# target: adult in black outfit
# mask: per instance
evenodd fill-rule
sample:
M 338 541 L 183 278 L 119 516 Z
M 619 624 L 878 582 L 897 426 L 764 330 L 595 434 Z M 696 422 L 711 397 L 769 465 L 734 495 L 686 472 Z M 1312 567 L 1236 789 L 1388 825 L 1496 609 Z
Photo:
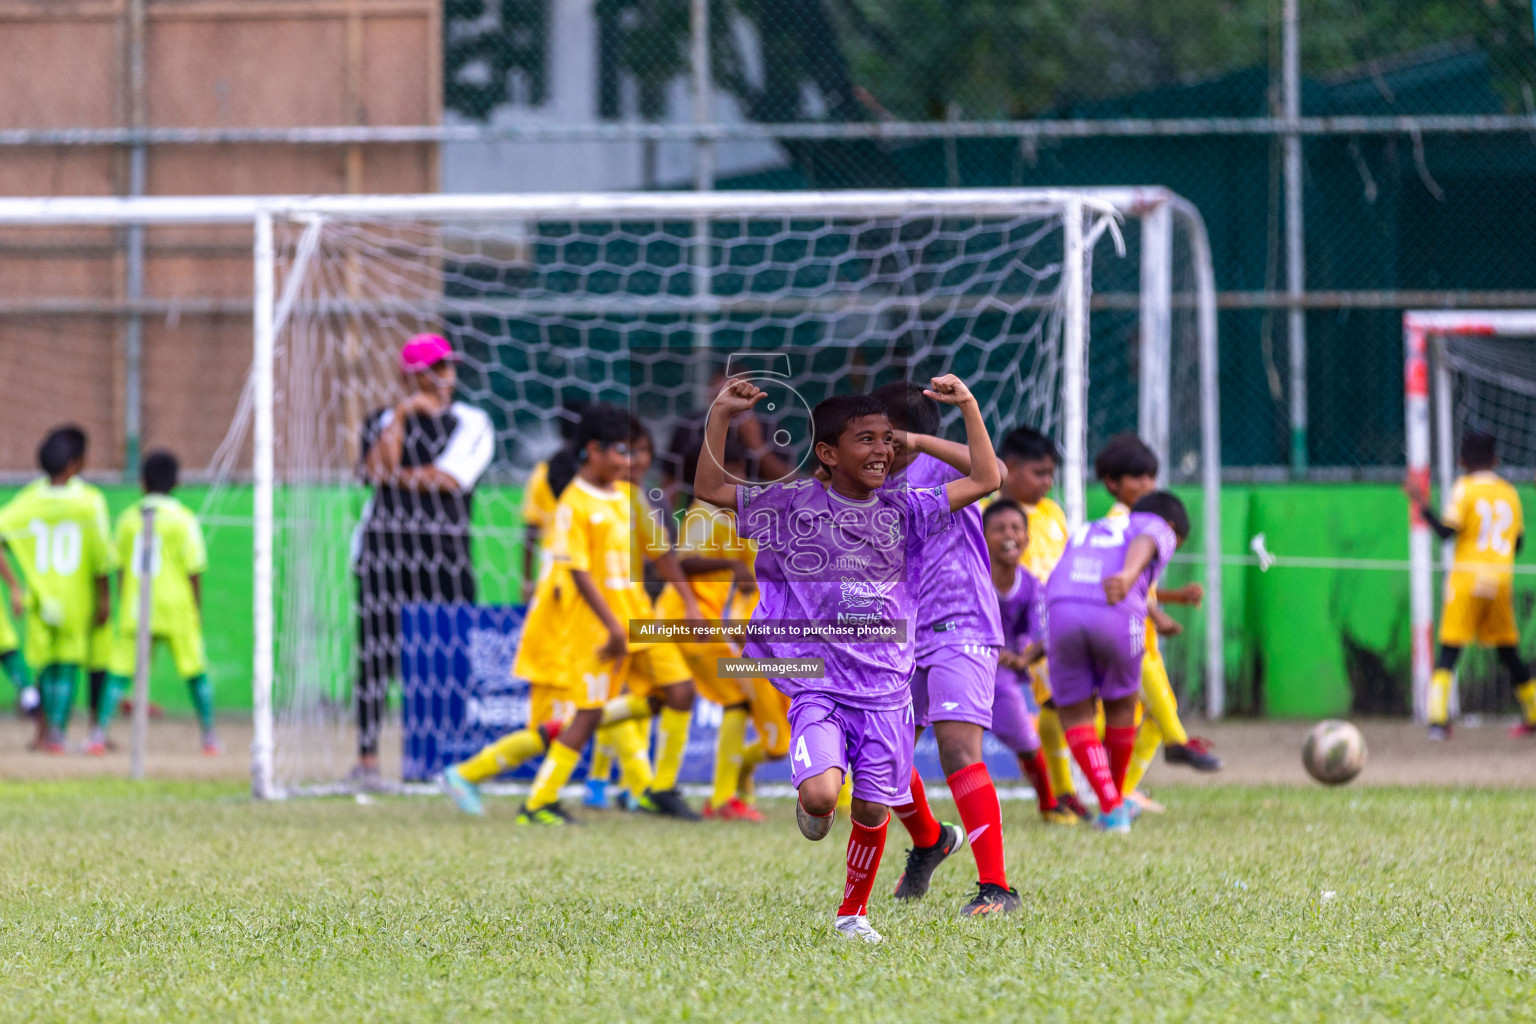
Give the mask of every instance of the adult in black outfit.
M 355 564 L 358 589 L 357 707 L 358 761 L 349 778 L 364 788 L 380 783 L 378 744 L 389 684 L 399 671 L 400 606 L 419 601 L 474 603 L 476 595 L 471 546 L 470 519 L 474 486 L 490 464 L 495 448 L 494 428 L 485 411 L 455 399 L 456 357 L 446 338 L 426 333 L 412 338 L 400 350 L 399 364 L 408 395 L 393 406 L 373 412 L 362 427 L 360 476 L 375 489 L 363 516 Z

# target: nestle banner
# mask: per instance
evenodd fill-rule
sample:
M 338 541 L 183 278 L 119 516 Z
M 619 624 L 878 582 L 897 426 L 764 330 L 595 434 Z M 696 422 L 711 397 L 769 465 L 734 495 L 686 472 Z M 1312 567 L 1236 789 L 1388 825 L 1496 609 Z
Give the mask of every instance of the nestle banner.
M 470 756 L 492 741 L 528 723 L 529 685 L 511 674 L 526 612 L 524 607 L 425 603 L 401 607 L 401 658 L 403 701 L 403 778 L 407 781 L 427 781 L 447 766 Z M 685 783 L 711 782 L 721 708 L 699 699 L 695 708 L 681 779 Z M 995 778 L 1018 778 L 1018 766 L 1011 754 L 988 733 L 984 745 L 987 765 Z M 924 778 L 943 779 L 931 733 L 917 743 L 917 767 Z M 762 783 L 788 783 L 788 761 L 765 765 L 756 774 Z M 535 759 L 502 778 L 530 780 L 539 766 Z M 577 775 L 585 777 L 586 754 Z

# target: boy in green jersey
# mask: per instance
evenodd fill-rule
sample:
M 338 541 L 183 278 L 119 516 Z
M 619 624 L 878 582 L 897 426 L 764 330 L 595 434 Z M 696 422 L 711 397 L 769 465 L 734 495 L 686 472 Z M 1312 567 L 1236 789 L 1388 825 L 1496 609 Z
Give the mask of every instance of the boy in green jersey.
M 54 754 L 64 753 L 64 733 L 82 666 L 87 663 L 93 627 L 106 623 L 110 612 L 109 575 L 115 564 L 108 533 L 108 508 L 101 492 L 78 478 L 86 459 L 87 440 L 83 430 L 72 425 L 57 428 L 48 435 L 39 449 L 39 463 L 46 476 L 28 485 L 0 510 L 0 575 L 12 594 L 12 606 L 24 619 L 27 661 L 36 673 L 46 725 L 41 749 Z M 20 566 L 25 587 L 18 581 L 6 554 Z
M 21 641 L 12 620 L 22 618 L 23 608 L 22 595 L 19 590 L 11 590 L 7 604 L 12 614 L 0 608 L 0 672 L 8 677 L 17 690 L 20 711 L 29 714 L 36 713 L 40 701 L 38 690 L 32 684 L 32 678 L 21 649 Z
M 143 532 L 145 509 L 152 509 L 154 543 L 151 561 L 150 628 L 152 642 L 164 642 L 169 648 L 178 674 L 187 682 L 201 729 L 203 752 L 212 756 L 222 750 L 213 731 L 212 687 L 207 675 L 201 616 L 201 576 L 207 569 L 206 542 L 195 514 L 171 495 L 178 482 L 179 464 L 172 453 L 157 450 L 146 457 L 141 473 L 145 496 L 118 516 L 114 533 L 116 553 L 120 566 L 118 612 L 100 713 L 86 749 L 91 754 L 105 754 L 107 730 L 135 671 L 140 607 Z

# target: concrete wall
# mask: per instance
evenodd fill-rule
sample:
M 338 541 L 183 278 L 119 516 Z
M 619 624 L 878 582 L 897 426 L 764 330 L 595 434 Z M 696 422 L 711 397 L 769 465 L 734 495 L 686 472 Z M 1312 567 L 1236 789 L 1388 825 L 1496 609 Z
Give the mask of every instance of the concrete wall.
M 438 123 L 441 109 L 441 0 L 143 0 L 143 87 L 135 89 L 130 71 L 133 8 L 127 0 L 0 0 L 0 129 L 277 127 Z M 37 438 L 52 424 L 73 419 L 91 431 L 95 467 L 120 469 L 125 459 L 128 369 L 127 253 L 130 241 L 126 230 L 47 228 L 0 232 L 0 473 L 30 469 Z M 233 413 L 250 357 L 251 232 L 244 229 L 161 228 L 144 232 L 142 447 L 172 446 L 192 469 L 207 463 Z M 438 187 L 436 146 L 156 145 L 146 151 L 145 192 L 150 195 L 433 191 Z M 0 147 L 0 195 L 122 195 L 130 193 L 130 154 L 126 146 Z

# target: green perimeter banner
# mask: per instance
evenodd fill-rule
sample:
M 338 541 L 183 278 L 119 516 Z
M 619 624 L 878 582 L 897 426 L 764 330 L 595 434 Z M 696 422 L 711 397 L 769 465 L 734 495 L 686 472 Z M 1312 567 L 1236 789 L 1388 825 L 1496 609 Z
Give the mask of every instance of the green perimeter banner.
M 1397 488 L 1377 483 L 1228 486 L 1222 494 L 1227 705 L 1231 713 L 1307 718 L 1358 713 L 1407 714 L 1411 706 L 1406 502 Z M 204 523 L 211 565 L 204 581 L 205 636 L 218 708 L 249 709 L 252 635 L 251 492 L 236 486 L 218 495 Z M 516 604 L 521 594 L 520 487 L 481 487 L 476 505 L 476 559 L 482 604 Z M 1203 705 L 1204 614 L 1194 609 L 1174 606 L 1168 611 L 1187 628 L 1181 636 L 1162 642 L 1175 685 L 1191 713 Z M 1462 660 L 1460 686 L 1463 711 L 1512 713 L 1515 703 L 1489 652 L 1472 651 Z M 1203 578 L 1199 489 L 1177 488 L 1195 519 L 1195 530 L 1166 579 L 1171 585 Z M 189 698 L 164 651 L 157 653 L 152 680 L 152 698 L 171 712 L 191 712 Z M 1519 576 L 1516 583 L 1516 615 L 1522 626 L 1522 653 L 1531 658 L 1536 576 Z M 1268 551 L 1283 561 L 1267 572 L 1233 560 L 1250 557 L 1250 540 L 1262 532 Z M 367 493 L 356 487 L 328 496 L 351 512 L 330 521 L 351 521 L 361 510 Z M 138 497 L 137 488 L 102 486 L 114 517 Z M 332 600 L 343 607 L 353 601 L 351 576 L 339 560 Z M 176 493 L 194 512 L 206 506 L 207 489 L 189 485 Z M 1101 488 L 1090 491 L 1089 513 L 1100 516 L 1111 502 Z M 1285 566 L 1290 557 L 1341 564 Z M 1536 565 L 1536 552 L 1529 544 L 1518 563 Z M 1536 491 L 1522 486 L 1522 500 L 1533 501 Z M 336 536 L 330 543 L 349 547 L 349 536 Z M 16 488 L 0 489 L 0 501 L 7 500 Z

